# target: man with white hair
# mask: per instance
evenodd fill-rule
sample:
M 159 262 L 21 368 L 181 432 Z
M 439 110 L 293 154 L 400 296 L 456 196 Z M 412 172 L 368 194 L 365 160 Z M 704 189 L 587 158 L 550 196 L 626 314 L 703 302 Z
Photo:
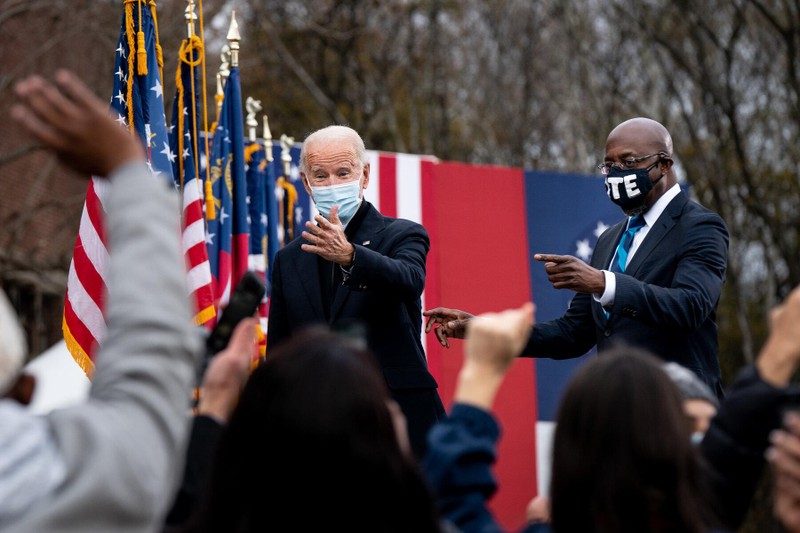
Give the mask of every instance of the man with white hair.
M 36 75 L 19 82 L 15 88 L 20 101 L 11 111 L 16 122 L 45 146 L 55 151 L 61 160 L 82 174 L 108 177 L 108 193 L 104 202 L 110 251 L 109 293 L 106 308 L 108 331 L 96 359 L 96 370 L 87 402 L 42 416 L 34 415 L 10 398 L 0 399 L 0 528 L 13 532 L 139 532 L 159 529 L 181 472 L 190 418 L 189 401 L 201 350 L 199 332 L 192 324 L 178 233 L 178 196 L 148 170 L 140 142 L 111 118 L 106 105 L 72 74 L 59 70 L 52 85 Z M 0 305 L 0 328 L 2 332 L 2 373 L 0 381 L 6 394 L 18 380 L 22 354 L 19 329 L 7 305 Z
M 362 199 L 369 182 L 370 168 L 363 140 L 352 128 L 334 125 L 314 132 L 305 139 L 301 152 L 300 171 L 304 186 L 320 214 L 306 224 L 305 232 L 277 253 L 273 269 L 268 334 L 268 349 L 309 325 L 322 323 L 338 329 L 360 332 L 379 364 L 391 394 L 406 417 L 411 447 L 418 458 L 424 455 L 427 431 L 444 413 L 436 382 L 429 372 L 421 340 L 421 296 L 425 283 L 426 259 L 430 244 L 426 230 L 415 222 L 383 216 L 373 205 Z

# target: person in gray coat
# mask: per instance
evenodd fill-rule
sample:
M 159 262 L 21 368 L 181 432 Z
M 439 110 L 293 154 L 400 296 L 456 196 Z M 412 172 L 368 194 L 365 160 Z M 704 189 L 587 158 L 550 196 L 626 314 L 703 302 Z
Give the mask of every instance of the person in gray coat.
M 106 307 L 107 335 L 97 354 L 95 371 L 89 397 L 84 403 L 37 417 L 9 397 L 0 400 L 0 529 L 11 532 L 129 532 L 154 531 L 160 527 L 181 473 L 190 419 L 189 401 L 201 352 L 200 331 L 192 324 L 179 236 L 179 205 L 176 193 L 148 170 L 140 142 L 111 118 L 105 104 L 71 73 L 58 71 L 53 85 L 36 75 L 19 82 L 15 89 L 20 102 L 12 108 L 12 117 L 26 131 L 74 169 L 87 175 L 108 176 L 109 191 L 104 203 L 110 250 L 109 292 Z M 14 365 L 4 365 L 4 394 L 15 389 Z

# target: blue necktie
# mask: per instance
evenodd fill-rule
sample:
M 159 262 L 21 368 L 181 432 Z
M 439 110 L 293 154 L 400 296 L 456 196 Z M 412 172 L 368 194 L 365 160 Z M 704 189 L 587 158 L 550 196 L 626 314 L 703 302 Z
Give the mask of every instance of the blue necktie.
M 635 236 L 639 229 L 644 226 L 645 221 L 642 215 L 637 215 L 630 218 L 628 227 L 621 239 L 617 248 L 615 260 L 612 263 L 610 270 L 614 272 L 624 273 L 627 262 L 629 252 Z

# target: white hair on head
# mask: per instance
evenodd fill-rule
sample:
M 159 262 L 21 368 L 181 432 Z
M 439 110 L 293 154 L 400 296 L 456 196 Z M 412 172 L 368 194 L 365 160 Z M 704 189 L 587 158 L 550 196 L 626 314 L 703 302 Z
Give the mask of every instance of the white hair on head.
M 312 142 L 320 142 L 339 141 L 343 140 L 351 142 L 358 158 L 362 165 L 366 165 L 368 162 L 365 145 L 359 134 L 353 129 L 349 127 L 340 125 L 331 125 L 312 132 L 306 137 L 302 145 L 300 157 L 300 171 L 307 174 L 306 157 L 307 159 L 307 146 Z
M 5 394 L 14 382 L 24 364 L 27 347 L 23 332 L 16 314 L 4 292 L 0 289 L 0 395 Z

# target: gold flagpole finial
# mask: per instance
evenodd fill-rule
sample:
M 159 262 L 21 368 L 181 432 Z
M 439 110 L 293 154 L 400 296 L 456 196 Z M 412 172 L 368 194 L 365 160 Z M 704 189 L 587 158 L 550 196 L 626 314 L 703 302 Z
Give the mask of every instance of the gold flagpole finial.
M 282 134 L 280 140 L 281 145 L 282 147 L 281 158 L 284 168 L 284 175 L 287 180 L 290 178 L 291 164 L 292 159 L 290 150 L 294 143 L 294 138 L 290 137 L 285 134 Z
M 231 67 L 236 69 L 239 65 L 239 43 L 241 39 L 237 22 L 235 16 L 235 10 L 233 10 L 231 16 L 231 21 L 227 37 L 230 50 L 231 62 Z
M 187 0 L 187 6 L 185 10 L 184 18 L 186 19 L 187 27 L 187 36 L 191 39 L 195 34 L 195 22 L 198 18 L 195 12 L 195 5 L 194 0 Z
M 267 163 L 271 163 L 274 159 L 273 154 L 273 146 L 272 135 L 268 123 L 268 119 L 267 115 L 263 115 L 263 141 Z
M 247 111 L 246 124 L 248 127 L 248 134 L 250 142 L 255 142 L 257 138 L 256 129 L 258 125 L 256 114 L 262 110 L 261 102 L 249 96 L 246 99 L 245 107 Z

